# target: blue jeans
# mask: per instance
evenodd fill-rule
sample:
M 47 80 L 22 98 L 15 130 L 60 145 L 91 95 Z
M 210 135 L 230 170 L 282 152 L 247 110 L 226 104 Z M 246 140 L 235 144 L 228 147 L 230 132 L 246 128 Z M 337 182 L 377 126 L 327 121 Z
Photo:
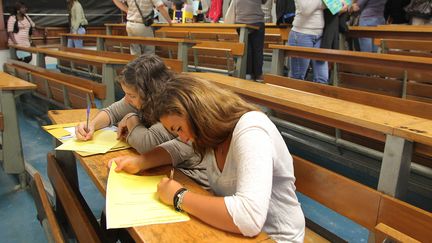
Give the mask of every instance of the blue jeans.
M 81 39 L 71 39 L 69 38 L 68 40 L 67 47 L 83 48 L 83 40 Z M 80 26 L 76 32 L 77 33 L 72 33 L 71 31 L 72 34 L 85 34 L 86 32 L 85 28 Z
M 359 26 L 374 26 L 381 25 L 385 24 L 385 20 L 384 17 L 361 17 L 360 15 Z M 365 52 L 377 52 L 378 48 L 378 47 L 373 44 L 373 39 L 371 38 L 359 38 L 360 51 Z
M 310 63 L 312 62 L 313 76 L 313 82 L 322 83 L 328 84 L 329 69 L 328 71 L 328 63 L 324 61 L 310 60 L 310 59 L 291 57 L 290 60 L 290 69 L 289 76 L 293 78 L 298 79 L 304 80 Z M 321 44 L 321 36 L 300 33 L 295 31 L 290 31 L 288 41 L 288 45 L 293 46 L 309 47 L 316 48 L 320 48 Z

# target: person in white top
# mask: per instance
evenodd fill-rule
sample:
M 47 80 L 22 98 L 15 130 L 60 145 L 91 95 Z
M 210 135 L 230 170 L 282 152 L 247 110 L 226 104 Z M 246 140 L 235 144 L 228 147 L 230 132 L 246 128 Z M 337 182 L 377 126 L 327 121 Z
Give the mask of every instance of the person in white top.
M 222 89 L 207 81 L 183 74 L 175 77 L 166 83 L 163 90 L 154 90 L 153 94 L 156 108 L 153 115 L 171 132 L 177 135 L 184 143 L 192 143 L 195 150 L 207 164 L 207 173 L 210 186 L 216 196 L 206 196 L 190 192 L 172 178 L 163 178 L 159 184 L 157 193 L 164 204 L 173 205 L 176 210 L 186 212 L 217 228 L 250 237 L 257 236 L 262 230 L 278 242 L 303 242 L 305 231 L 305 219 L 295 193 L 293 161 L 284 141 L 276 127 L 265 114 L 233 93 Z M 117 165 L 117 171 L 125 171 L 129 173 L 136 173 L 144 169 L 150 161 L 166 164 L 180 151 L 158 149 L 148 152 L 142 156 L 120 161 L 113 159 Z
M 154 15 L 153 8 L 156 8 L 159 12 L 170 25 L 172 21 L 164 4 L 162 0 L 112 0 L 115 5 L 122 11 L 127 12 L 127 19 L 126 30 L 129 36 L 155 37 L 151 26 Z M 138 56 L 142 54 L 154 54 L 155 49 L 154 46 L 149 46 L 137 44 L 131 44 L 130 49 L 130 54 Z

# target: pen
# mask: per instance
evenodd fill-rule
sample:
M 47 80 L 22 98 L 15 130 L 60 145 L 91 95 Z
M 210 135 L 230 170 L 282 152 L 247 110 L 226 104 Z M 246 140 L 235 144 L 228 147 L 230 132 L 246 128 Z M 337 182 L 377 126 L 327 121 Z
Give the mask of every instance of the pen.
M 89 122 L 90 108 L 90 103 L 88 103 L 86 114 L 86 128 L 87 132 L 89 131 L 88 126 L 89 126 Z
M 170 176 L 170 180 L 173 180 L 174 173 L 174 169 L 175 168 L 171 169 Z

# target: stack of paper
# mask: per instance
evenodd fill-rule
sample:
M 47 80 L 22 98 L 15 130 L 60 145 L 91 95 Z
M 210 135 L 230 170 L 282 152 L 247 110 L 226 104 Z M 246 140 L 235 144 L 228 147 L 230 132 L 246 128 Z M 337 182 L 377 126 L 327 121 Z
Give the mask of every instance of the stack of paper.
M 186 221 L 190 219 L 187 214 L 175 211 L 172 206 L 168 206 L 159 201 L 156 194 L 157 189 L 157 185 L 164 176 L 140 176 L 132 175 L 122 172 L 115 172 L 116 163 L 113 163 L 110 170 L 108 180 L 106 198 L 106 210 L 107 228 L 121 228 L 146 225 L 179 222 Z
M 338 13 L 339 13 L 343 6 L 342 1 L 340 0 L 323 0 L 323 1 L 332 14 L 334 15 Z M 345 4 L 347 5 L 351 5 L 352 3 L 352 1 L 350 0 L 345 0 Z
M 65 124 L 60 124 L 45 126 L 43 126 L 44 129 L 62 142 L 64 143 L 55 149 L 58 150 L 66 150 L 75 151 L 82 156 L 86 156 L 118 150 L 125 149 L 131 147 L 126 143 L 117 139 L 116 127 L 112 127 L 106 128 L 96 131 L 93 135 L 92 139 L 88 141 L 81 141 L 76 139 L 75 134 L 75 126 L 79 123 L 69 123 Z

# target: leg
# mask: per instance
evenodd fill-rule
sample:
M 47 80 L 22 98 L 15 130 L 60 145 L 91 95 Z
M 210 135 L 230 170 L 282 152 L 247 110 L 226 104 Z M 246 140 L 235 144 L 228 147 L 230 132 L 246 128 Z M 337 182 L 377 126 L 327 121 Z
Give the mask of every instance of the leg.
M 83 48 L 83 40 L 81 39 L 76 39 L 75 42 L 75 47 L 78 48 Z M 77 34 L 85 34 L 86 32 L 85 28 L 81 27 L 80 27 L 77 32 Z
M 377 52 L 378 47 L 373 44 L 373 39 L 371 38 L 359 38 L 360 50 L 363 52 Z M 359 23 L 360 26 L 375 26 L 385 24 L 385 20 L 384 17 L 374 17 L 362 18 L 361 16 Z
M 290 60 L 290 67 L 289 76 L 293 78 L 298 79 L 304 80 L 306 75 L 307 70 L 310 62 L 310 59 L 299 58 L 291 57 Z M 313 45 L 311 35 L 303 34 L 298 32 L 292 31 L 289 33 L 288 45 L 293 46 L 313 47 Z
M 154 33 L 152 28 L 150 27 L 145 26 L 144 28 L 140 29 L 140 36 L 147 37 L 154 37 Z M 141 50 L 142 50 L 144 54 L 154 54 L 155 52 L 155 46 L 143 45 L 141 45 Z
M 326 61 L 312 60 L 313 78 L 313 82 L 328 84 L 328 79 L 329 73 L 328 64 Z M 321 44 L 321 36 L 316 36 L 314 42 L 314 48 L 320 48 Z
M 254 33 L 250 35 L 249 43 L 251 44 L 252 51 L 248 57 L 251 56 L 252 58 L 252 73 L 251 73 L 255 78 L 255 80 L 262 80 L 262 76 L 263 70 L 262 72 L 263 62 L 263 52 L 264 42 L 265 28 L 264 23 L 259 23 L 258 26 L 259 26 L 259 30 L 255 31 Z
M 143 27 L 141 26 L 145 26 L 143 24 L 139 24 L 128 22 L 127 22 L 126 26 L 126 30 L 128 34 L 128 36 L 137 36 L 135 32 L 136 32 L 136 27 L 137 25 Z M 142 54 L 141 49 L 139 44 L 131 44 L 130 47 L 130 53 L 137 56 Z

